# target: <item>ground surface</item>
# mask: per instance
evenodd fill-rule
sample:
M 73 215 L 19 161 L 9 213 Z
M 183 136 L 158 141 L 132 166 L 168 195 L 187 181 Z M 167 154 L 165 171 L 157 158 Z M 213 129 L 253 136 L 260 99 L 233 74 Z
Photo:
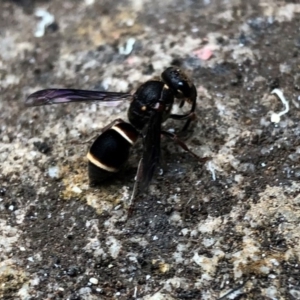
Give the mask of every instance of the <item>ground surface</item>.
M 0 299 L 277 299 L 300 299 L 300 247 L 299 243 L 300 197 L 299 137 L 300 131 L 300 4 L 296 1 L 255 0 L 147 1 L 57 1 L 0 1 L 0 277 Z M 32 108 L 25 108 L 24 101 L 27 95 L 39 89 L 53 87 L 69 87 L 87 89 L 107 89 L 113 91 L 134 91 L 141 83 L 160 73 L 171 64 L 184 68 L 192 77 L 198 90 L 198 121 L 186 141 L 187 145 L 200 156 L 212 156 L 211 162 L 203 166 L 168 141 L 163 140 L 162 145 L 164 173 L 155 175 L 147 196 L 139 197 L 133 215 L 128 218 L 124 204 L 132 191 L 137 164 L 141 155 L 141 143 L 134 149 L 126 172 L 99 188 L 89 188 L 86 173 L 86 154 L 89 144 L 77 144 L 72 141 L 84 141 L 92 137 L 105 125 L 117 117 L 126 118 L 127 104 L 108 108 L 96 104 L 74 104 Z M 40 21 L 34 14 L 40 7 L 52 14 L 55 20 L 39 38 L 36 30 Z M 289 102 L 289 111 L 276 123 L 271 122 L 272 113 L 285 110 L 279 98 L 269 92 L 278 87 Z M 165 128 L 178 130 L 183 125 L 179 122 L 167 121 Z

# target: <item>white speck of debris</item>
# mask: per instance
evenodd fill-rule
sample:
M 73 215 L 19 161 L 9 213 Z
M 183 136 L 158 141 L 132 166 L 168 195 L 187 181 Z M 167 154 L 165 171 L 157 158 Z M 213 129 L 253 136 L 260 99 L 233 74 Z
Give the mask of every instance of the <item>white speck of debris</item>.
M 181 230 L 181 231 L 183 235 L 184 236 L 185 236 L 189 233 L 189 229 L 185 228 Z
M 86 0 L 84 1 L 86 5 L 87 6 L 94 4 L 95 0 Z
M 215 167 L 214 165 L 210 160 L 207 165 L 207 170 L 211 172 L 213 181 L 214 181 L 216 180 Z
M 203 255 L 199 255 L 196 251 L 192 259 L 195 263 L 201 267 L 203 271 L 208 273 L 212 276 L 215 272 L 218 261 L 218 257 L 216 256 L 210 258 Z
M 279 262 L 275 259 L 270 259 L 270 262 L 275 266 L 279 266 Z
M 89 282 L 94 285 L 97 285 L 99 281 L 97 280 L 99 279 L 93 277 L 89 279 Z
M 267 274 L 269 274 L 270 270 L 271 269 L 267 266 L 261 266 L 259 269 L 262 273 Z
M 198 231 L 202 233 L 203 234 L 207 233 L 211 233 L 221 226 L 222 222 L 221 218 L 217 218 L 209 217 L 204 221 L 206 222 L 201 222 L 198 227 Z
M 276 288 L 277 287 L 271 286 L 267 288 L 266 288 L 265 292 L 266 296 L 270 299 L 276 300 L 278 296 L 278 292 Z
M 162 168 L 160 168 L 158 173 L 159 173 L 160 176 L 163 175 L 164 172 Z
M 151 275 L 146 275 L 146 280 L 149 280 L 151 277 Z
M 128 199 L 130 198 L 129 187 L 125 186 L 124 186 L 122 188 L 122 201 L 130 200 Z M 120 206 L 120 205 L 116 207 L 115 208 L 116 211 Z
M 133 19 L 129 19 L 126 21 L 126 24 L 128 27 L 132 27 L 134 24 L 135 23 Z
M 123 205 L 117 205 L 114 209 L 115 211 L 120 209 L 122 206 Z
M 240 295 L 243 293 L 242 289 L 237 289 L 239 290 L 232 291 L 231 294 L 230 291 L 226 292 L 224 295 L 230 293 L 230 294 L 225 298 L 228 299 L 235 299 Z
M 76 193 L 77 194 L 83 193 L 82 192 L 82 190 L 77 186 L 73 186 L 72 188 L 72 192 Z
M 92 291 L 90 287 L 82 287 L 84 288 L 80 288 L 78 292 L 80 296 L 81 295 L 87 295 L 91 294 Z
M 153 241 L 158 240 L 158 237 L 157 236 L 153 236 Z
M 207 248 L 211 247 L 216 241 L 214 240 L 216 239 L 210 238 L 204 238 L 202 242 L 203 245 Z
M 59 178 L 60 174 L 60 170 L 58 166 L 52 166 L 54 167 L 49 167 L 48 172 L 49 177 L 54 178 Z
M 137 298 L 137 287 L 134 288 L 133 298 Z
M 5 80 L 1 82 L 3 87 L 5 88 L 12 85 L 18 84 L 20 80 L 20 78 L 15 75 L 11 74 L 5 76 Z M 3 142 L 4 140 L 5 135 L 3 138 Z
M 35 13 L 35 16 L 41 18 L 41 19 L 38 23 L 36 30 L 34 34 L 35 37 L 40 37 L 44 36 L 46 27 L 50 25 L 54 22 L 55 19 L 54 16 L 47 11 L 43 9 L 37 9 Z
M 174 259 L 177 264 L 180 264 L 184 262 L 184 258 L 182 257 L 182 253 L 180 252 L 175 252 L 174 254 L 173 252 L 173 257 Z
M 190 234 L 191 237 L 196 237 L 198 235 L 198 231 L 194 229 L 194 230 L 191 231 Z
M 32 286 L 36 286 L 40 284 L 40 278 L 38 277 L 33 278 L 30 282 L 31 287 Z
M 115 259 L 118 257 L 121 247 L 121 245 L 119 241 L 114 237 L 113 236 L 109 236 L 107 239 L 106 243 L 109 247 L 109 251 L 111 256 Z
M 27 260 L 31 262 L 35 262 L 34 261 L 33 257 L 28 257 L 28 259 Z
M 219 116 L 220 114 L 221 116 L 226 114 L 226 107 L 222 104 L 218 102 L 217 101 L 216 105 L 219 112 Z
M 291 65 L 284 63 L 283 63 L 279 65 L 279 68 L 281 73 L 290 74 L 292 69 Z
M 179 213 L 175 212 L 170 216 L 170 222 L 176 222 L 174 223 L 179 222 L 181 221 L 181 215 Z
M 112 78 L 110 77 L 105 78 L 102 82 L 102 85 L 105 90 L 108 90 L 112 82 Z
M 120 46 L 119 49 L 119 53 L 124 55 L 128 55 L 132 52 L 133 48 L 134 45 L 136 41 L 135 38 L 129 38 L 127 41 L 125 46 Z
M 7 208 L 11 211 L 15 210 L 14 209 L 14 206 L 12 205 L 11 205 Z
M 122 293 L 118 292 L 114 295 L 116 296 L 120 296 L 121 294 Z
M 289 292 L 294 298 L 295 299 L 300 299 L 300 291 L 295 289 L 291 289 Z
M 129 256 L 128 259 L 133 262 L 136 263 L 138 263 L 137 258 L 134 256 Z
M 31 297 L 29 293 L 29 288 L 30 290 L 29 283 L 24 283 L 21 288 L 18 292 L 17 294 L 20 298 L 18 299 L 30 299 Z
M 264 167 L 266 166 L 266 163 L 261 163 L 261 166 Z
M 263 117 L 262 117 L 260 121 L 260 125 L 266 127 L 268 127 L 270 125 L 270 121 Z
M 292 102 L 298 110 L 300 107 L 299 103 L 297 102 L 295 102 L 297 101 L 293 99 Z M 298 99 L 298 101 L 299 101 L 299 100 Z
M 5 134 L 2 138 L 3 143 L 9 143 L 10 140 L 8 136 L 6 135 Z
M 285 114 L 288 113 L 289 109 L 289 103 L 284 96 L 282 91 L 281 90 L 276 88 L 270 93 L 275 94 L 276 94 L 284 106 L 285 108 L 284 110 L 278 113 L 272 113 L 271 118 L 271 122 L 275 123 L 279 123 L 280 121 L 280 117 Z

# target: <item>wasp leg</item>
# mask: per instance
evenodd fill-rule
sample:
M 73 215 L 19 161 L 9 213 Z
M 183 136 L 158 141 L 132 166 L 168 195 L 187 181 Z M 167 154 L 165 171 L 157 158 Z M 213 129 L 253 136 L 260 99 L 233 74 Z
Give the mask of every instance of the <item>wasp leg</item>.
M 192 121 L 197 119 L 195 112 L 196 106 L 196 99 L 191 99 L 193 100 L 187 101 L 192 103 L 192 106 L 190 112 L 186 114 L 181 115 L 175 114 L 171 114 L 169 118 L 171 118 L 177 120 L 187 120 L 181 131 L 183 132 L 187 130 L 191 122 Z M 180 104 L 179 107 L 181 107 L 184 105 L 185 101 L 184 99 L 183 99 Z
M 139 162 L 137 171 L 134 185 L 131 197 L 128 204 L 128 216 L 129 218 L 132 214 L 134 209 L 135 201 L 136 197 L 138 193 L 138 186 L 140 181 L 142 177 L 142 162 L 143 158 L 141 158 Z
M 114 125 L 118 123 L 125 122 L 120 118 L 114 120 L 103 128 L 101 129 L 100 133 L 102 133 L 107 130 L 114 126 Z M 72 144 L 86 144 L 91 142 L 91 141 L 96 139 L 99 135 L 99 133 L 97 133 L 97 134 L 90 138 L 84 141 L 72 140 L 69 142 Z
M 101 129 L 101 133 L 102 133 L 107 130 L 114 126 L 115 124 L 120 123 L 125 123 L 125 121 L 120 118 L 114 120 L 103 128 Z
M 186 132 L 191 122 L 192 121 L 197 120 L 197 116 L 196 116 L 195 112 L 189 112 L 189 113 L 181 115 L 177 114 L 171 114 L 169 118 L 171 118 L 175 120 L 187 120 L 185 124 L 181 130 L 181 132 Z
M 185 151 L 187 152 L 199 161 L 199 162 L 204 163 L 207 161 L 211 160 L 211 157 L 200 157 L 189 149 L 185 143 L 179 139 L 176 135 L 166 131 L 161 131 L 162 134 L 167 137 L 174 141 L 177 144 Z
M 171 114 L 169 118 L 171 118 L 177 120 L 184 120 L 189 119 L 190 121 L 198 119 L 197 118 L 195 112 L 189 112 L 189 113 L 181 115 L 177 114 Z
M 180 109 L 181 108 L 183 107 L 185 103 L 185 99 L 182 99 L 179 105 Z
M 100 134 L 97 134 L 93 136 L 92 137 L 84 141 L 80 141 L 76 140 L 75 139 L 70 141 L 70 143 L 74 145 L 85 144 L 89 143 L 93 140 L 97 138 L 96 137 Z

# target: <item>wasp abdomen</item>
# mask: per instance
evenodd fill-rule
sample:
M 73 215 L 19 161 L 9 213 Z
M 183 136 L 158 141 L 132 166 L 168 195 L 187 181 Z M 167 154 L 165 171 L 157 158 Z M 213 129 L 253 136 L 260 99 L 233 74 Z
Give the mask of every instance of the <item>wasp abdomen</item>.
M 131 146 L 135 143 L 139 135 L 136 129 L 130 124 L 125 122 L 121 122 L 104 131 L 93 143 L 87 155 L 88 161 L 88 173 L 91 186 L 92 185 L 97 184 L 108 178 L 115 173 L 119 171 L 128 159 Z

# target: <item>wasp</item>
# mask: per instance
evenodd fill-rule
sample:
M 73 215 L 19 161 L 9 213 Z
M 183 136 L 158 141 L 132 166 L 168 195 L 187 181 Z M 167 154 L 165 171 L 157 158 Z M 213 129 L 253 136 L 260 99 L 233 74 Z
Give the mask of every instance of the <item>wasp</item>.
M 121 119 L 116 119 L 106 126 L 92 144 L 87 154 L 88 164 L 88 174 L 90 185 L 98 184 L 120 170 L 128 160 L 131 148 L 136 142 L 138 138 L 142 138 L 143 144 L 143 150 L 142 157 L 139 163 L 133 195 L 135 194 L 137 187 L 141 192 L 145 191 L 152 179 L 160 160 L 160 150 L 161 136 L 165 136 L 171 139 L 187 152 L 203 163 L 210 159 L 206 157 L 201 158 L 194 153 L 174 134 L 168 131 L 162 130 L 162 125 L 167 119 L 186 120 L 182 132 L 187 130 L 192 120 L 196 118 L 195 112 L 196 108 L 197 92 L 195 86 L 185 73 L 181 70 L 175 67 L 169 67 L 162 72 L 160 80 L 150 80 L 140 85 L 134 94 L 126 93 L 88 90 L 70 89 L 47 89 L 38 91 L 28 96 L 26 103 L 27 106 L 39 106 L 72 102 L 93 101 L 99 101 L 102 103 L 113 104 L 127 100 L 131 101 L 128 111 L 128 123 Z M 179 107 L 183 107 L 186 101 L 191 107 L 189 112 L 184 114 L 172 114 L 171 112 L 175 99 L 181 100 Z

